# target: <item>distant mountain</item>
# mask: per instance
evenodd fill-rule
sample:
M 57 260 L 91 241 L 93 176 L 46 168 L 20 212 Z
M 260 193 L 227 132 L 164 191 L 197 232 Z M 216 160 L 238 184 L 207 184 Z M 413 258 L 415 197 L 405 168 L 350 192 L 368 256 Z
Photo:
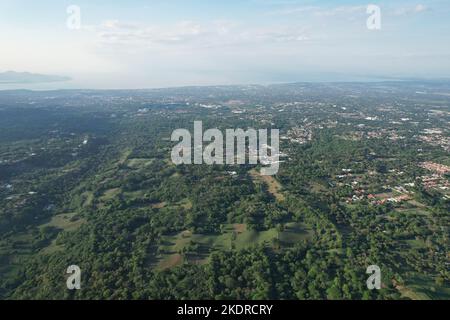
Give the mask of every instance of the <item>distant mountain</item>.
M 5 72 L 0 72 L 0 84 L 33 83 L 57 82 L 71 80 L 71 78 L 63 76 L 49 75 L 38 74 L 26 72 L 20 72 L 9 71 Z

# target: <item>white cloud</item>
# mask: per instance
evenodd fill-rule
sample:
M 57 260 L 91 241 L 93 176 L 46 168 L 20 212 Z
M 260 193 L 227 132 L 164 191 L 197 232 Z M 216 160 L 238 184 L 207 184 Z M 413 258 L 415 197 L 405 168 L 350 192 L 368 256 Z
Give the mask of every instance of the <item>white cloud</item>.
M 316 12 L 320 10 L 320 8 L 315 6 L 304 6 L 300 7 L 296 7 L 284 9 L 268 12 L 267 15 L 287 15 L 300 14 L 305 13 Z
M 420 4 L 419 4 L 414 8 L 414 12 L 419 13 L 419 12 L 423 12 L 428 10 L 428 7 L 424 5 Z
M 340 15 L 351 15 L 360 13 L 361 14 L 365 14 L 367 6 L 340 6 L 342 7 L 338 7 L 327 10 L 320 10 L 315 13 L 318 16 L 328 17 Z
M 311 39 L 311 35 L 306 31 L 306 28 L 287 25 L 282 26 L 278 25 L 267 27 L 253 27 L 231 21 L 223 20 L 214 21 L 210 23 L 200 24 L 193 21 L 181 21 L 173 25 L 166 26 L 156 25 L 141 25 L 113 20 L 109 20 L 104 22 L 96 28 L 97 34 L 100 39 L 102 44 L 127 44 L 145 47 L 164 47 L 176 45 L 191 46 L 199 48 L 248 44 L 255 43 L 293 42 L 304 41 Z
M 416 4 L 418 5 L 399 8 L 394 11 L 394 15 L 399 16 L 403 16 L 417 14 L 425 12 L 430 10 L 431 9 L 427 6 L 422 4 Z
M 117 30 L 124 29 L 134 30 L 139 28 L 139 25 L 135 23 L 124 23 L 117 20 L 105 20 L 100 26 L 106 29 L 110 29 Z
M 341 15 L 355 14 L 360 13 L 365 13 L 366 6 L 342 6 L 330 8 L 325 8 L 314 6 L 301 6 L 299 7 L 293 7 L 274 11 L 267 13 L 270 15 L 295 15 L 306 14 L 311 15 L 318 17 L 329 17 Z
M 150 44 L 173 43 L 178 43 L 190 40 L 201 36 L 205 32 L 200 25 L 190 21 L 182 21 L 172 26 L 166 28 L 159 26 L 148 26 L 114 20 L 109 20 L 102 23 L 97 29 L 97 33 L 102 40 L 107 43 L 143 43 Z

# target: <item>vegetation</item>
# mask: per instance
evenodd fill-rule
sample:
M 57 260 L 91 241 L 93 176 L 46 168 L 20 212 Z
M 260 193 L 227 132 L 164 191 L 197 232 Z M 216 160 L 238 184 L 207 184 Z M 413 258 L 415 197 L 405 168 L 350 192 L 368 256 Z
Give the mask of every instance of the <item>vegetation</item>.
M 429 102 L 413 100 L 416 84 L 388 84 L 397 90 L 382 92 L 377 85 L 348 84 L 343 87 L 301 84 L 242 90 L 238 87 L 173 89 L 149 91 L 51 92 L 0 92 L 0 248 L 0 297 L 4 299 L 450 299 L 449 249 L 450 209 L 449 195 L 445 188 L 431 187 L 425 180 L 431 173 L 421 165 L 427 161 L 450 165 L 449 151 L 434 141 L 423 141 L 424 129 L 441 130 L 444 142 L 449 136 L 448 123 L 450 114 L 448 96 L 430 97 Z M 282 150 L 286 155 L 277 177 L 259 176 L 259 166 L 173 165 L 170 160 L 172 130 L 192 127 L 193 120 L 202 119 L 205 128 L 281 128 Z M 66 287 L 66 268 L 73 263 L 81 267 L 83 289 L 69 292 Z M 371 291 L 366 287 L 366 268 L 376 264 L 382 269 L 382 289 Z M 443 187 L 449 180 L 449 174 L 438 176 Z M 365 89 L 367 94 L 356 98 L 347 98 Z

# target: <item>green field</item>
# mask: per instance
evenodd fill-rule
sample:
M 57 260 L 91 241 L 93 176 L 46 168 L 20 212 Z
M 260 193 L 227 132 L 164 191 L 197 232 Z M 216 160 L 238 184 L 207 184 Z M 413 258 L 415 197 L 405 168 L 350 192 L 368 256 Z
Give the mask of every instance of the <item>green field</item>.
M 278 241 L 282 247 L 288 247 L 302 241 L 311 239 L 312 235 L 312 231 L 298 223 L 287 223 L 283 232 L 278 232 L 275 228 L 264 231 L 248 230 L 246 225 L 238 224 L 230 224 L 224 225 L 222 234 L 193 234 L 189 231 L 163 236 L 162 244 L 158 248 L 158 253 L 157 260 L 153 259 L 152 264 L 157 270 L 162 270 L 179 265 L 184 261 L 192 263 L 206 263 L 211 253 L 218 250 L 229 250 L 233 249 L 240 250 L 246 249 L 258 245 L 264 245 L 272 246 L 275 241 Z M 194 245 L 196 248 L 195 252 L 185 251 L 190 245 Z
M 433 277 L 426 275 L 419 274 L 415 273 L 413 276 L 406 280 L 406 286 L 399 289 L 403 297 L 409 298 L 415 300 L 450 300 L 450 287 L 446 286 L 439 286 L 435 284 Z
M 149 166 L 153 163 L 154 159 L 139 158 L 135 158 L 133 159 L 129 159 L 127 163 L 127 166 L 132 169 L 144 169 Z
M 84 219 L 74 219 L 77 213 L 68 213 L 66 214 L 62 214 L 54 216 L 48 223 L 41 225 L 41 229 L 47 227 L 53 227 L 68 232 L 77 230 L 80 226 L 86 222 Z M 63 250 L 63 247 L 57 244 L 54 238 L 49 245 L 41 250 L 39 254 L 50 254 L 59 250 Z

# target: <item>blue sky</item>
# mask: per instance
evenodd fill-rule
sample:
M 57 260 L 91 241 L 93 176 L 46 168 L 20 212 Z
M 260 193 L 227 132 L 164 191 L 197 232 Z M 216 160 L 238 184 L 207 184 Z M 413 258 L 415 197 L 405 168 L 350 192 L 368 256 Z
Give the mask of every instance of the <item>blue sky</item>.
M 450 78 L 450 0 L 364 1 L 229 0 L 225 1 L 209 0 L 131 0 L 127 1 L 85 0 L 42 0 L 38 1 L 0 0 L 0 72 L 8 70 L 64 75 L 74 78 L 69 86 L 88 88 L 140 88 L 191 85 L 211 85 L 220 84 L 373 79 L 385 77 L 413 78 Z M 368 4 L 378 5 L 381 10 L 381 30 L 368 30 L 366 23 L 369 16 L 366 11 Z M 78 5 L 81 13 L 81 29 L 73 30 L 67 28 L 68 15 L 66 10 L 69 5 Z

